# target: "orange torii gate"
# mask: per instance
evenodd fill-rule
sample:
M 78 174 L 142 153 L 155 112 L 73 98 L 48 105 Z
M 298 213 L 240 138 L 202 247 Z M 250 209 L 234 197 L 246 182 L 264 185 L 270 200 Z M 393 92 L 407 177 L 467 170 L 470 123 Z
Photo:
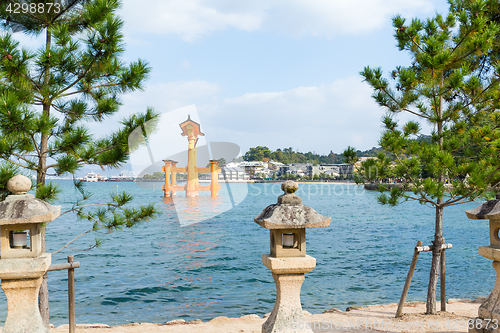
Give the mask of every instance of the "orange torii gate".
M 186 197 L 193 197 L 198 195 L 198 191 L 211 190 L 211 197 L 216 197 L 221 187 L 218 183 L 218 174 L 221 170 L 218 165 L 218 160 L 210 160 L 210 167 L 200 168 L 196 166 L 197 157 L 196 152 L 196 145 L 198 140 L 198 136 L 204 136 L 200 129 L 200 124 L 193 122 L 188 114 L 188 119 L 179 125 L 183 131 L 181 135 L 188 137 L 188 165 L 185 167 L 176 167 L 177 162 L 170 160 L 163 160 L 164 164 L 162 170 L 165 174 L 165 183 L 162 189 L 164 192 L 164 197 L 168 197 L 176 195 L 176 191 L 186 191 Z M 211 173 L 211 184 L 204 186 L 199 185 L 198 176 L 199 172 L 204 173 Z M 187 185 L 176 185 L 176 173 L 187 173 Z

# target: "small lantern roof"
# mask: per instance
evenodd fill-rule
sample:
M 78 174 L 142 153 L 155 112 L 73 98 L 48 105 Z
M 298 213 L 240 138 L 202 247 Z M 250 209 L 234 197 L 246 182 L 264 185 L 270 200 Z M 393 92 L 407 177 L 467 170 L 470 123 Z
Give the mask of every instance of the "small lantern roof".
M 204 136 L 204 133 L 201 132 L 201 129 L 200 124 L 192 120 L 191 121 L 190 115 L 188 115 L 188 119 L 180 124 L 179 125 L 184 133 L 180 134 L 183 136 L 187 136 L 190 134 L 188 133 L 191 129 L 193 136 L 195 136 L 196 137 L 200 135 L 200 136 Z
M 311 208 L 302 204 L 302 199 L 293 193 L 298 189 L 298 184 L 292 181 L 286 181 L 280 185 L 285 194 L 278 197 L 278 203 L 270 205 L 263 210 L 254 220 L 258 224 L 263 227 L 269 229 L 292 229 L 315 228 L 326 227 L 330 225 L 331 219 L 330 217 L 326 217 L 321 215 Z
M 24 224 L 29 223 L 42 223 L 52 221 L 60 215 L 61 206 L 53 206 L 41 200 L 36 198 L 31 194 L 25 193 L 31 189 L 31 181 L 26 177 L 22 175 L 16 175 L 7 182 L 7 189 L 13 194 L 8 196 L 4 201 L 0 202 L 0 225 Z
M 490 200 L 471 210 L 467 210 L 465 211 L 468 218 L 473 219 L 500 219 L 500 202 L 499 198 L 494 200 Z

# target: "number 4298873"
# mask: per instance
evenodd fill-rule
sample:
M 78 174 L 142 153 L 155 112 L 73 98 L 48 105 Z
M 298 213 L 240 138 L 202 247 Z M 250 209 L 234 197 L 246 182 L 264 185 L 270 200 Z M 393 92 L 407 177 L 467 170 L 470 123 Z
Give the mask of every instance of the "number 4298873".
M 58 2 L 50 2 L 46 3 L 9 3 L 6 8 L 6 11 L 13 14 L 28 13 L 34 14 L 53 13 L 60 13 L 62 8 L 61 4 Z

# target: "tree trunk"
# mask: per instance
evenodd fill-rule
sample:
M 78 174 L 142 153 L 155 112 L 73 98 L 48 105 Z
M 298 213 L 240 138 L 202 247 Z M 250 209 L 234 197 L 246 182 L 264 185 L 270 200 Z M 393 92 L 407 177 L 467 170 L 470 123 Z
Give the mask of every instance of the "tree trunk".
M 443 204 L 444 200 L 442 196 L 437 199 L 435 222 L 435 235 L 433 243 L 432 260 L 429 281 L 426 308 L 426 314 L 436 314 L 436 296 L 437 282 L 439 275 L 439 269 L 441 253 L 441 246 L 443 243 Z M 439 141 L 438 142 L 440 151 L 443 151 L 443 138 L 441 135 L 443 131 L 442 109 L 443 105 L 443 98 L 440 94 L 439 99 L 439 103 L 436 108 L 437 116 L 437 133 L 439 137 Z M 438 177 L 438 182 L 444 184 L 445 175 L 442 170 Z M 439 91 L 441 91 L 441 87 L 443 84 L 443 72 L 441 72 L 441 83 Z
M 40 287 L 39 294 L 39 307 L 41 316 L 44 324 L 48 330 L 49 326 L 49 296 L 48 287 L 47 274 L 48 273 L 44 274 L 42 283 Z M 46 166 L 46 159 L 48 136 L 46 135 L 42 135 L 41 146 L 41 151 L 42 155 L 39 160 L 39 168 L 41 168 L 42 172 L 38 171 L 37 176 L 37 184 L 41 185 L 45 184 Z M 46 252 L 46 228 L 42 226 L 41 231 L 41 237 L 42 253 Z
M 436 299 L 437 283 L 439 275 L 439 269 L 441 253 L 441 246 L 443 243 L 443 235 L 442 231 L 443 223 L 443 208 L 439 204 L 436 208 L 435 233 L 435 237 L 433 242 L 432 261 L 428 288 L 426 308 L 426 314 L 436 314 Z M 443 198 L 438 198 L 438 203 L 443 201 Z
M 49 293 L 48 288 L 47 273 L 43 276 L 43 280 L 39 292 L 39 309 L 44 324 L 47 329 L 49 329 L 49 321 L 50 317 L 49 308 Z M 40 142 L 40 153 L 37 174 L 37 185 L 44 185 L 47 171 L 46 165 L 49 134 L 42 134 Z M 44 96 L 43 105 L 43 115 L 47 117 L 50 115 L 50 105 L 49 96 Z M 46 252 L 46 231 L 45 227 L 42 227 L 41 234 L 41 238 L 42 252 Z M 50 83 L 50 67 L 48 64 L 45 68 L 44 86 L 48 86 Z M 46 33 L 46 49 L 50 51 L 51 43 L 51 37 L 48 27 Z

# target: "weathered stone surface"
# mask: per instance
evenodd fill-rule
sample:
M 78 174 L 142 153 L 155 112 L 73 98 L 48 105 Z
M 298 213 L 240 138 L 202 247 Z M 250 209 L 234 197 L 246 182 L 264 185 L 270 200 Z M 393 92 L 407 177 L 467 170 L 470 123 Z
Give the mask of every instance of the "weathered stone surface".
M 12 280 L 13 279 L 29 279 L 38 278 L 44 275 L 51 263 L 51 254 L 46 253 L 41 256 L 37 258 L 27 258 L 5 259 L 0 259 L 0 279 Z
M 200 319 L 194 319 L 189 322 L 191 324 L 200 324 L 204 322 Z
M 301 306 L 300 297 L 300 292 L 301 286 L 305 278 L 304 274 L 273 274 L 273 277 L 276 283 L 276 301 L 272 312 L 262 327 L 262 333 L 293 333 L 297 332 L 306 333 L 313 333 L 313 331 L 309 329 L 297 329 L 299 323 L 307 323 Z
M 468 218 L 473 219 L 500 219 L 500 200 L 496 199 L 497 200 L 490 200 L 471 210 L 467 210 L 465 211 Z
M 36 223 L 41 223 L 51 221 L 58 217 L 60 214 L 61 206 L 53 206 L 48 203 L 36 198 L 31 194 L 23 194 L 21 195 L 9 195 L 4 201 L 0 202 L 0 225 Z
M 8 309 L 8 313 L 2 333 L 49 333 L 49 331 L 44 325 L 38 307 L 38 292 L 42 281 L 41 277 L 37 279 L 9 280 L 2 280 L 1 286 L 5 293 L 7 299 Z
M 263 227 L 269 229 L 279 229 L 308 228 L 328 227 L 332 218 L 323 216 L 318 213 L 313 209 L 307 206 L 301 204 L 301 198 L 295 195 L 294 193 L 298 188 L 297 182 L 287 181 L 282 184 L 282 188 L 286 193 L 278 198 L 278 203 L 270 205 L 263 210 L 254 220 L 258 224 Z
M 296 182 L 289 180 L 287 180 L 281 184 L 281 188 L 285 193 L 286 194 L 292 194 L 298 190 L 298 185 Z
M 316 264 L 316 259 L 312 257 L 307 255 L 304 257 L 293 257 L 275 258 L 268 254 L 262 254 L 262 261 L 267 268 L 271 270 L 275 274 L 286 274 L 307 273 L 311 271 L 315 268 Z
M 493 261 L 493 267 L 495 270 L 497 275 L 497 279 L 494 287 L 491 293 L 481 306 L 479 307 L 478 314 L 479 317 L 485 319 L 495 319 L 500 323 L 500 307 L 498 306 L 500 303 L 500 263 L 497 261 Z
M 254 220 L 258 224 L 263 227 L 268 229 L 301 228 L 316 228 L 329 226 L 331 219 L 330 217 L 325 217 L 319 214 L 313 209 L 307 206 L 301 204 L 299 205 L 288 205 L 274 204 L 265 208 Z
M 279 196 L 278 199 L 278 204 L 287 205 L 299 205 L 302 203 L 302 199 L 298 196 L 292 193 L 291 194 L 287 194 Z
M 305 315 L 310 313 L 301 309 L 300 294 L 301 286 L 305 278 L 304 274 L 314 269 L 317 261 L 312 257 L 305 254 L 305 228 L 329 227 L 331 218 L 320 215 L 313 209 L 301 203 L 301 198 L 293 193 L 298 189 L 298 184 L 292 181 L 286 181 L 281 186 L 285 194 L 278 198 L 278 203 L 267 207 L 253 220 L 261 226 L 270 229 L 270 244 L 271 254 L 262 254 L 262 263 L 272 271 L 276 286 L 276 300 L 273 310 L 262 326 L 262 333 L 293 333 L 297 332 L 312 333 L 311 329 L 305 327 Z M 286 244 L 284 241 L 286 234 Z
M 488 259 L 496 261 L 500 261 L 500 249 L 489 246 L 480 246 L 478 250 L 478 254 Z
M 22 194 L 24 194 L 30 190 L 32 185 L 31 181 L 28 177 L 21 175 L 17 175 L 9 179 L 7 183 L 7 187 L 8 191 L 15 195 Z
M 1 286 L 7 298 L 8 312 L 2 333 L 48 333 L 49 322 L 44 323 L 40 314 L 38 300 L 39 290 L 45 274 L 51 263 L 51 255 L 42 253 L 41 232 L 41 224 L 52 220 L 59 216 L 61 207 L 55 207 L 26 193 L 31 187 L 31 181 L 25 176 L 15 176 L 8 181 L 7 187 L 13 194 L 8 196 L 4 201 L 0 202 L 0 244 L 1 248 L 0 271 Z M 30 244 L 11 246 L 11 236 L 18 230 L 29 230 L 30 238 Z

